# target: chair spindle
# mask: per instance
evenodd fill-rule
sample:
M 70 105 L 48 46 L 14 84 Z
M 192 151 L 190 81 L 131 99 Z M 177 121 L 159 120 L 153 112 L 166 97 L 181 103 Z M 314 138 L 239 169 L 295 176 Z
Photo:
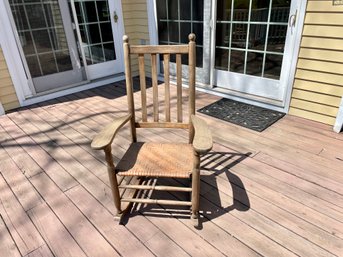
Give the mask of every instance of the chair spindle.
M 181 122 L 183 121 L 182 102 L 182 69 L 181 58 L 181 54 L 176 54 L 176 64 L 177 82 L 177 122 Z
M 153 110 L 154 122 L 158 122 L 159 120 L 159 116 L 158 97 L 158 92 L 157 73 L 157 63 L 156 54 L 154 53 L 152 54 L 151 55 L 151 65 L 152 77 L 153 95 Z
M 166 122 L 170 122 L 171 121 L 170 116 L 170 83 L 169 68 L 170 54 L 165 54 L 163 55 L 164 61 L 164 75 L 165 93 L 165 118 Z
M 147 107 L 146 100 L 147 102 L 146 91 L 146 84 L 145 69 L 144 58 L 144 54 L 139 54 L 138 58 L 139 62 L 139 67 L 140 85 L 141 93 L 142 117 L 142 121 L 145 122 L 147 121 Z

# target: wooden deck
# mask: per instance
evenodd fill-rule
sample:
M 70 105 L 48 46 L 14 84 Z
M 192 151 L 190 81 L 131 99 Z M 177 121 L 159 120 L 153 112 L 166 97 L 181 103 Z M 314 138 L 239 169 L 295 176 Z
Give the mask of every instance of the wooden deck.
M 175 256 L 343 256 L 343 135 L 334 133 L 329 126 L 290 116 L 284 118 L 266 130 L 260 133 L 201 115 L 209 124 L 214 135 L 215 143 L 213 151 L 202 158 L 202 173 L 200 206 L 202 217 L 202 228 L 198 230 L 192 227 L 188 209 L 157 206 L 135 206 L 125 225 L 117 225 L 112 216 L 114 210 L 103 153 L 90 149 L 90 141 L 103 125 L 112 119 L 125 113 L 126 105 L 124 83 L 118 83 L 114 86 L 107 86 L 64 97 L 15 112 L 0 117 L 0 256 Z M 140 140 L 165 141 L 185 140 L 185 131 L 148 131 L 138 130 Z M 113 146 L 116 159 L 122 155 L 128 144 L 128 130 L 122 129 Z M 215 101 L 218 97 L 197 93 L 197 108 Z M 187 198 L 183 193 L 164 194 L 159 193 L 161 197 Z M 181 180 L 168 180 L 173 184 L 185 183 Z M 151 101 L 151 92 L 149 88 L 148 93 Z

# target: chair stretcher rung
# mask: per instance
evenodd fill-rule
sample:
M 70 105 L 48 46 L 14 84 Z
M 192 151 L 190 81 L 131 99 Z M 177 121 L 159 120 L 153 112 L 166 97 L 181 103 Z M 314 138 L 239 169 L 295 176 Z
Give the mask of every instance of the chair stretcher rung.
M 192 190 L 191 188 L 185 187 L 164 186 L 159 186 L 141 185 L 120 185 L 119 188 L 130 189 L 148 190 L 166 191 L 176 191 L 187 192 L 191 192 Z
M 189 201 L 184 201 L 168 200 L 150 199 L 131 198 L 122 198 L 121 201 L 124 202 L 142 203 L 149 204 L 153 204 L 170 205 L 175 205 L 186 206 L 190 206 L 193 204 Z

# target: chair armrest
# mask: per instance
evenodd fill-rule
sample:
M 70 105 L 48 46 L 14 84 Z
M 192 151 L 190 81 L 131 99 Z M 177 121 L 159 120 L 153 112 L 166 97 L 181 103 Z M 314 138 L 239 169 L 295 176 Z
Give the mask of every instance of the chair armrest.
M 131 118 L 131 114 L 124 116 L 116 119 L 112 122 L 106 126 L 96 135 L 92 141 L 91 146 L 93 149 L 98 150 L 104 149 L 109 145 L 111 144 L 115 136 L 119 129 L 125 125 L 130 119 Z
M 203 120 L 194 115 L 191 115 L 191 119 L 194 129 L 194 133 L 193 146 L 195 150 L 198 154 L 204 154 L 208 152 L 212 149 L 213 143 L 211 132 L 208 127 L 206 122 Z

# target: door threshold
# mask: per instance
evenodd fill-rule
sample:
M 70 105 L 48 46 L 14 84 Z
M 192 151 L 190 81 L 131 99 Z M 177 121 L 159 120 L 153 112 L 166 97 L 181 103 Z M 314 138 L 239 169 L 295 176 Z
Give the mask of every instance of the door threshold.
M 102 86 L 108 84 L 120 81 L 125 79 L 125 77 L 124 73 L 120 73 L 114 75 L 94 80 L 90 81 L 86 81 L 79 84 L 76 84 L 70 85 L 56 89 L 51 90 L 39 93 L 33 96 L 28 97 L 23 101 L 21 105 L 22 107 L 27 106 L 41 102 L 57 98 L 63 96 L 75 93 L 94 88 Z
M 215 87 L 211 88 L 209 86 L 199 85 L 197 83 L 197 90 L 203 92 L 230 99 L 249 104 L 281 112 L 285 112 L 285 108 L 282 101 L 266 98 L 254 95 L 244 93 L 224 88 L 219 87 Z

